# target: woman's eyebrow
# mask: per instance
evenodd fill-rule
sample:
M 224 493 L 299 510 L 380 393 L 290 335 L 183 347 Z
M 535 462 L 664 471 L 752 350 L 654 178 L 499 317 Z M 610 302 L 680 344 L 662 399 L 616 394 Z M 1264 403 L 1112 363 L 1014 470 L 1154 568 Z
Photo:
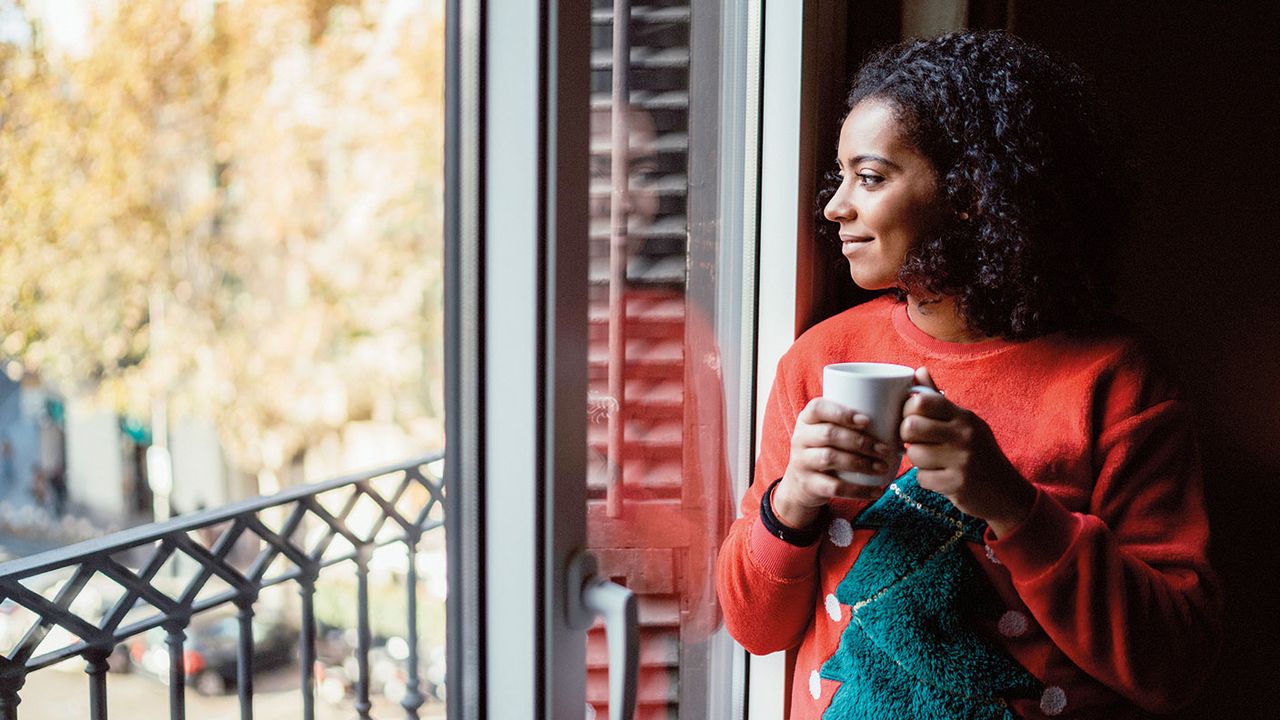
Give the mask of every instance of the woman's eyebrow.
M 880 163 L 889 167 L 900 170 L 901 168 L 898 164 L 882 156 L 871 154 L 860 154 L 850 159 L 848 164 L 852 165 L 870 161 Z

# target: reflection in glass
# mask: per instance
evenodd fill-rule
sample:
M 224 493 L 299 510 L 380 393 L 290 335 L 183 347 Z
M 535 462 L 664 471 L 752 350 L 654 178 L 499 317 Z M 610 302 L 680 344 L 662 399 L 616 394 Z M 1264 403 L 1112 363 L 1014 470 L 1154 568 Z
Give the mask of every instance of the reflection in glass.
M 727 694 L 728 686 L 712 687 L 709 649 L 720 624 L 713 583 L 715 551 L 733 513 L 725 450 L 724 387 L 711 310 L 695 306 L 686 291 L 689 280 L 690 45 L 693 14 L 687 3 L 597 4 L 594 19 L 591 149 L 588 438 L 588 543 L 599 559 L 602 573 L 636 592 L 640 600 L 641 656 L 637 717 L 708 718 L 711 694 Z M 607 710 L 606 642 L 599 627 L 588 638 L 588 702 L 601 718 Z M 615 29 L 612 16 L 621 8 L 627 23 Z M 629 57 L 625 72 L 614 74 L 616 60 Z

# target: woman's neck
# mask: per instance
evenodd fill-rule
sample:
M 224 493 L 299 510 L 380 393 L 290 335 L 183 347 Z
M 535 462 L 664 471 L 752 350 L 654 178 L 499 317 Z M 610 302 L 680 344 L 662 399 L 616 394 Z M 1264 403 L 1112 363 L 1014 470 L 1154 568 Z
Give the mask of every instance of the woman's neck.
M 915 326 L 933 338 L 946 342 L 959 343 L 972 343 L 990 339 L 985 336 L 970 330 L 959 313 L 955 298 L 948 296 L 932 298 L 918 298 L 910 293 L 907 297 L 907 309 L 908 317 Z

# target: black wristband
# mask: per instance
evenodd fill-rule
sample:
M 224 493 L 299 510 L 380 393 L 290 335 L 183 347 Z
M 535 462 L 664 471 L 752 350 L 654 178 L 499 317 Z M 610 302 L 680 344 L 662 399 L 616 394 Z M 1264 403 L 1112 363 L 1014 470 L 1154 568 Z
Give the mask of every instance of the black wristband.
M 829 513 L 829 507 L 823 507 L 819 516 L 805 529 L 795 529 L 785 524 L 775 515 L 771 503 L 771 499 L 775 489 L 781 481 L 780 477 L 770 485 L 762 496 L 760 515 L 762 522 L 769 533 L 789 544 L 800 547 L 806 547 L 814 544 L 821 536 L 827 524 L 825 521 Z

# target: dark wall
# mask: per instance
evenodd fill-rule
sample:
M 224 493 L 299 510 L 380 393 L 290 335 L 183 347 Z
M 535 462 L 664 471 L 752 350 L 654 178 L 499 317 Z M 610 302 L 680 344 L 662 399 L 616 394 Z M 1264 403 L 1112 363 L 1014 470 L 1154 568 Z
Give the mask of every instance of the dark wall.
M 1131 246 L 1122 249 L 1117 263 L 1121 313 L 1148 329 L 1170 353 L 1199 405 L 1214 545 L 1214 559 L 1227 590 L 1225 651 L 1207 693 L 1184 716 L 1202 718 L 1276 718 L 1274 695 L 1280 675 L 1280 379 L 1280 220 L 1277 176 L 1280 172 L 1280 31 L 1274 4 L 1187 2 L 1106 2 L 1095 0 L 1049 3 L 1026 0 L 1014 3 L 1009 21 L 1015 33 L 1065 54 L 1091 73 L 1121 122 L 1140 189 Z

